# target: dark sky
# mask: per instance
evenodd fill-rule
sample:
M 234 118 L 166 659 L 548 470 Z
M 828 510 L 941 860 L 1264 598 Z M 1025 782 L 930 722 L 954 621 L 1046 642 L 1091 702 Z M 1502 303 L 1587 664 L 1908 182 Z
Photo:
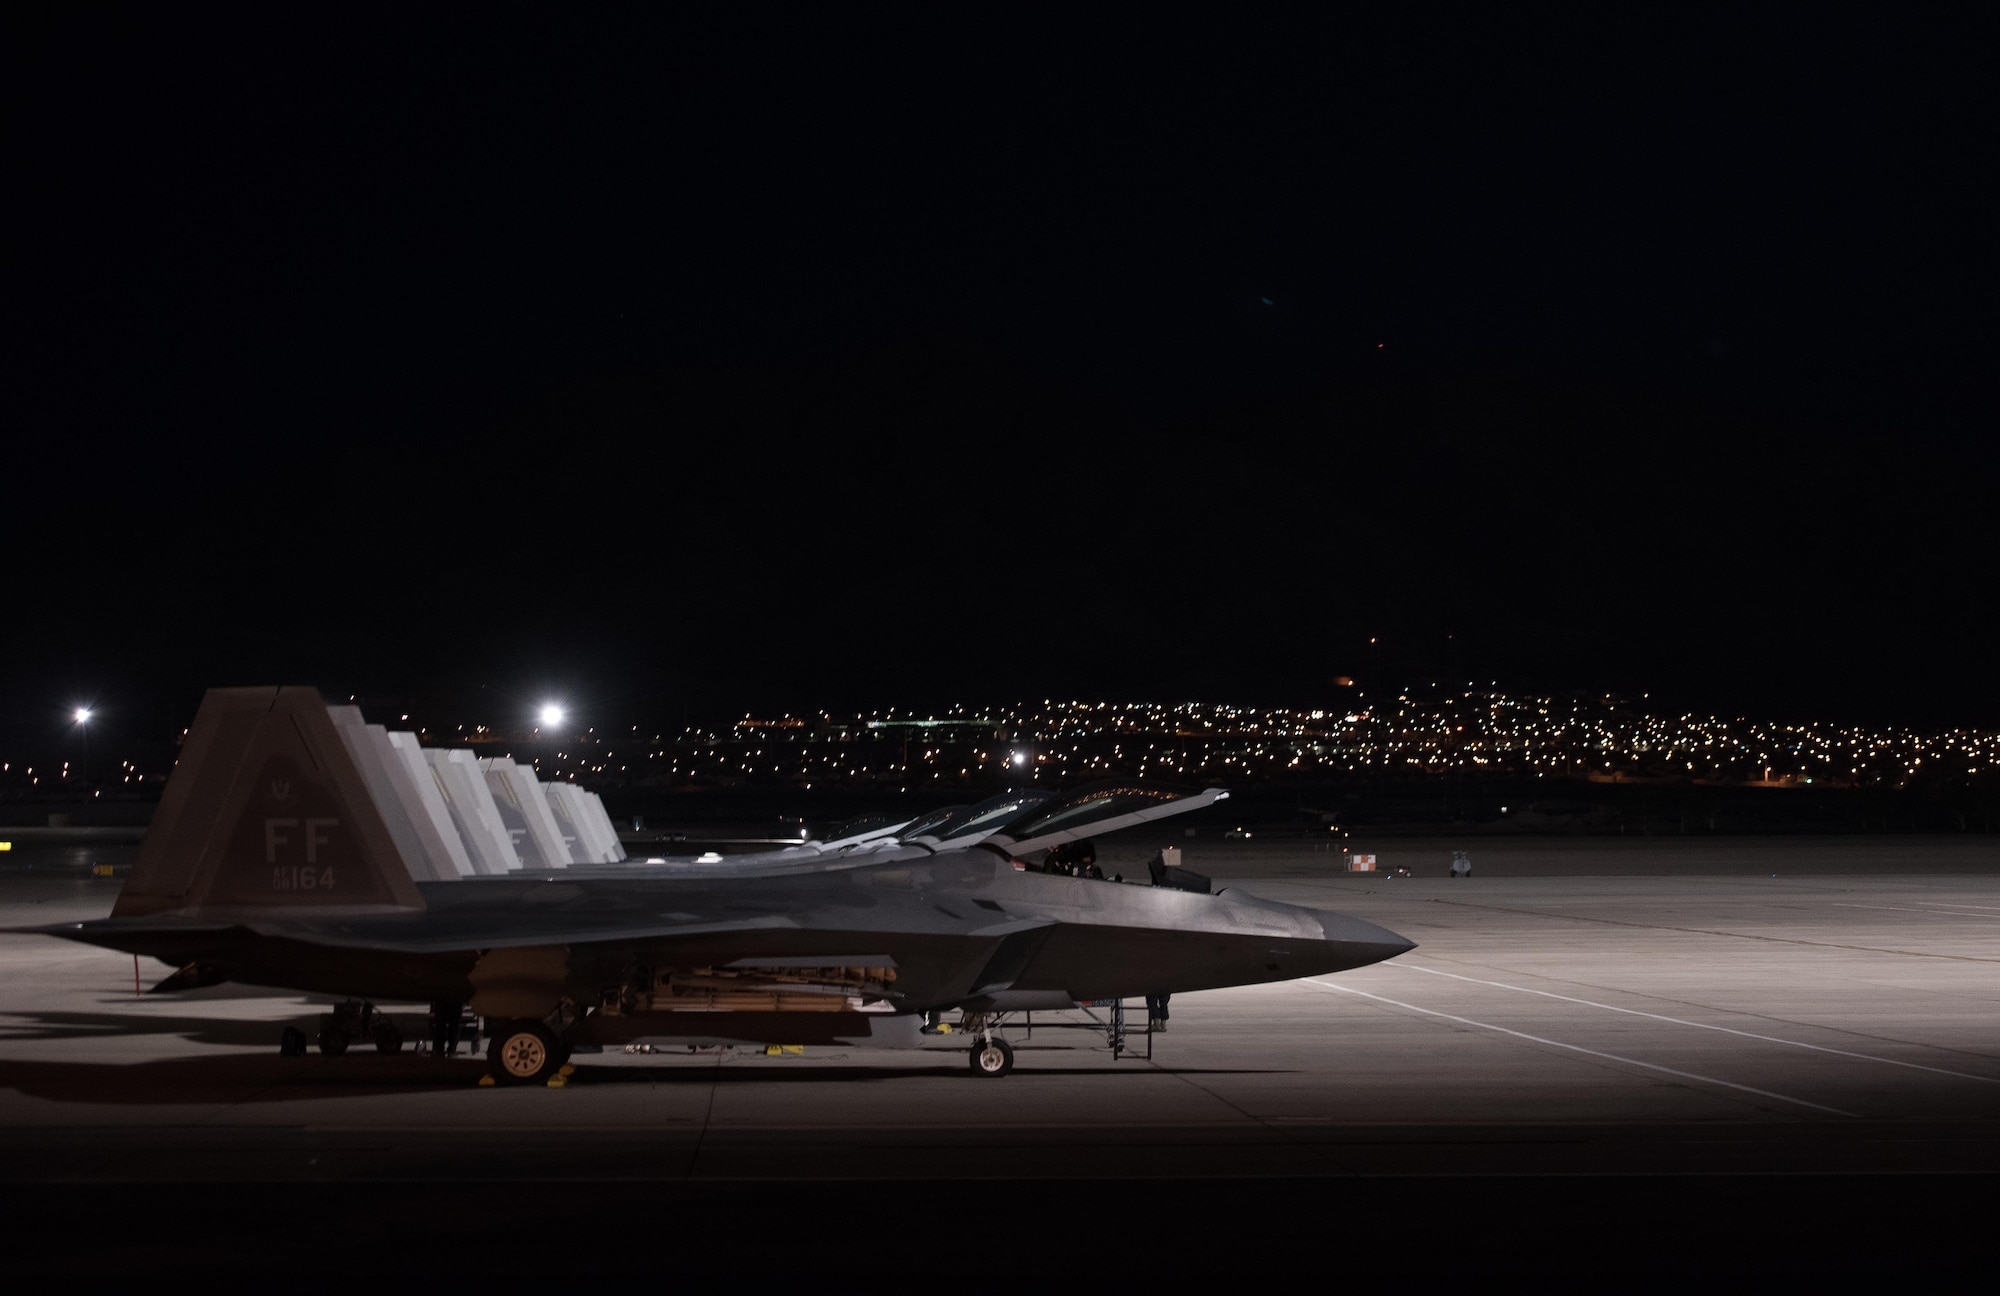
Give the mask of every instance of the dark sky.
M 505 711 L 552 689 L 607 718 L 1058 694 L 1318 703 L 1341 673 L 1378 683 L 1456 675 L 1520 688 L 1625 689 L 1702 711 L 1925 724 L 2000 724 L 1989 635 L 1996 579 L 1992 11 L 1748 6 L 1657 8 L 1301 7 L 1252 20 L 1223 9 L 937 13 L 750 9 L 720 17 L 392 8 L 208 14 L 67 6 L 5 32 L 8 202 L 0 738 L 25 741 L 85 697 L 137 724 L 182 724 L 205 684 L 291 681 Z

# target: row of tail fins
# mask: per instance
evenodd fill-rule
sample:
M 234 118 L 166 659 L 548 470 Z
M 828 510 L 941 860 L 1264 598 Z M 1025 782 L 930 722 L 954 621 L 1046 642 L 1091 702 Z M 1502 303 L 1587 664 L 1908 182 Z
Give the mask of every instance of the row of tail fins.
M 118 915 L 290 906 L 423 907 L 416 883 L 620 861 L 625 855 L 599 798 L 569 783 L 540 781 L 528 767 L 462 750 L 423 748 L 414 735 L 367 724 L 355 706 L 328 706 L 315 688 L 290 686 L 214 689 L 206 693 L 116 909 Z

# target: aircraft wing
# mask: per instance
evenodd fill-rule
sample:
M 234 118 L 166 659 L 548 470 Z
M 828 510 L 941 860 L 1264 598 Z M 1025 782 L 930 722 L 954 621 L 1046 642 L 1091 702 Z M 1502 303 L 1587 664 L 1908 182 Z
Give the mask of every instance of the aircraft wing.
M 484 924 L 439 924 L 360 919 L 345 921 L 332 918 L 138 926 L 128 919 L 106 919 L 14 929 L 20 933 L 50 935 L 140 954 L 218 946 L 253 937 L 295 940 L 312 946 L 417 954 L 518 947 L 577 946 L 725 933 L 800 931 L 801 923 L 782 916 L 707 920 L 692 914 L 620 922 L 548 916 L 539 921 L 509 910 Z

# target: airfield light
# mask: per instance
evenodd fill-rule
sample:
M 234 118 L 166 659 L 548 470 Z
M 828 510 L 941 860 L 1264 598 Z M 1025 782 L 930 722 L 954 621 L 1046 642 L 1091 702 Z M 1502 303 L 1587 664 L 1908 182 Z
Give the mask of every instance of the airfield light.
M 75 722 L 80 725 L 88 722 L 93 714 L 91 709 L 87 707 L 77 707 L 73 713 Z
M 1026 764 L 1027 758 L 1026 754 L 1017 750 L 1012 755 L 1011 759 L 1013 764 L 1017 766 L 1021 766 Z
M 551 703 L 543 705 L 539 712 L 540 723 L 545 726 L 552 727 L 562 724 L 565 714 L 563 708 L 558 705 Z

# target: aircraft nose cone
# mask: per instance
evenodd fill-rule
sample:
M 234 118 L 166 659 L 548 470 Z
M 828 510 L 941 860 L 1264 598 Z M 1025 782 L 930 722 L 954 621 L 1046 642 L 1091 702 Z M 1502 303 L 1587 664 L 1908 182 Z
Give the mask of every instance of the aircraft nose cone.
M 1361 919 L 1338 913 L 1323 912 L 1319 915 L 1325 940 L 1338 943 L 1346 954 L 1354 960 L 1350 966 L 1359 966 L 1392 958 L 1415 948 L 1417 944 L 1392 931 Z

